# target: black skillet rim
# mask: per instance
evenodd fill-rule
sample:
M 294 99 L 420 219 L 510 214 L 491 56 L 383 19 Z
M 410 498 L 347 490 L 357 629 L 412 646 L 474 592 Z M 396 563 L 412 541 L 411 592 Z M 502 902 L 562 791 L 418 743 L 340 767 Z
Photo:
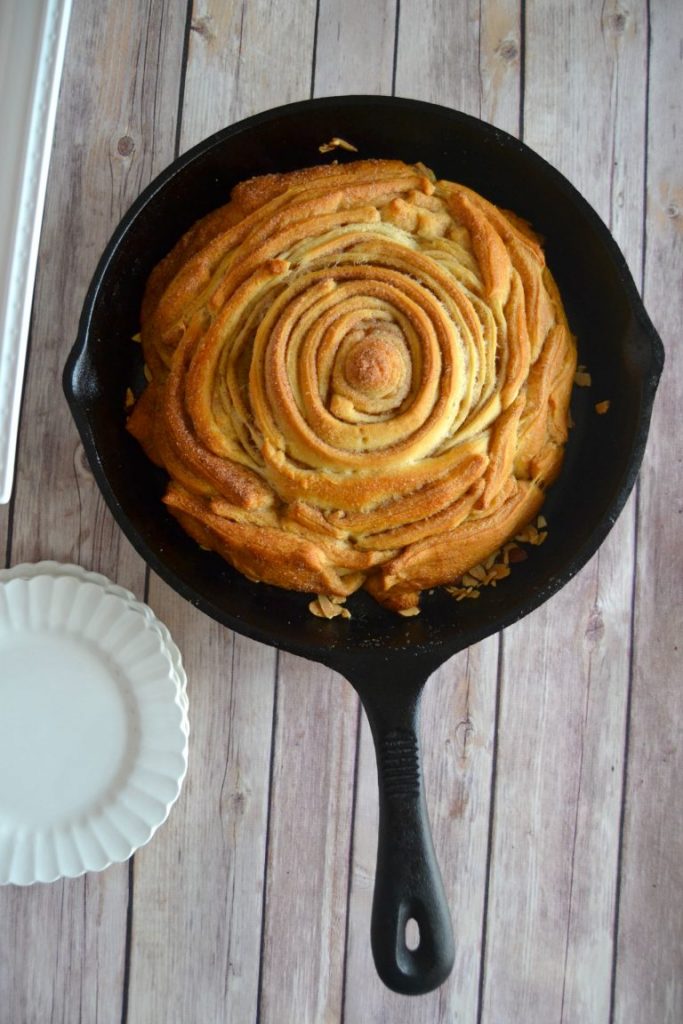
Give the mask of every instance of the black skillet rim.
M 451 655 L 508 626 L 535 610 L 573 578 L 595 553 L 615 523 L 635 482 L 644 453 L 655 394 L 664 361 L 664 347 L 647 313 L 623 255 L 604 222 L 568 179 L 527 145 L 502 130 L 475 117 L 439 105 L 409 98 L 354 95 L 301 101 L 269 109 L 227 127 L 206 138 L 170 164 L 139 195 L 116 227 L 99 261 L 84 299 L 77 336 L 62 373 L 64 392 L 97 483 L 117 523 L 146 563 L 185 599 L 218 622 L 253 639 L 344 670 L 347 663 L 355 667 L 358 658 L 383 663 L 391 655 L 414 655 L 430 671 Z M 351 108 L 370 105 L 418 110 L 450 120 L 455 125 L 467 125 L 518 153 L 557 185 L 581 209 L 591 229 L 598 234 L 610 256 L 642 338 L 649 348 L 649 366 L 644 372 L 641 412 L 625 473 L 604 515 L 560 570 L 523 601 L 510 600 L 508 608 L 490 621 L 435 640 L 411 644 L 411 627 L 415 620 L 404 620 L 406 644 L 382 651 L 350 645 L 333 633 L 321 633 L 319 642 L 288 641 L 224 611 L 175 573 L 144 540 L 123 510 L 103 468 L 87 415 L 77 393 L 78 364 L 87 351 L 90 325 L 97 298 L 111 261 L 137 216 L 183 169 L 207 151 L 263 123 L 317 109 Z M 338 626 L 340 619 L 324 627 Z

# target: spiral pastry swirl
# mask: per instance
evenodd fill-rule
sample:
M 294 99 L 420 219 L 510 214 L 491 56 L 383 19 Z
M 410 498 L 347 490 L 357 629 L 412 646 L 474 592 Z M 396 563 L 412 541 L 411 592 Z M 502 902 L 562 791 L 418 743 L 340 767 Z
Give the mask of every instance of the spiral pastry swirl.
M 359 161 L 255 178 L 235 187 L 229 203 L 197 223 L 152 273 L 142 306 L 141 335 L 150 382 L 129 417 L 129 429 L 171 477 L 164 501 L 183 526 L 202 545 L 215 550 L 249 578 L 288 588 L 342 598 L 364 585 L 382 605 L 404 612 L 416 607 L 421 590 L 455 580 L 502 545 L 536 515 L 562 461 L 577 351 L 538 239 L 527 224 L 459 184 L 437 180 L 426 168 L 393 161 Z

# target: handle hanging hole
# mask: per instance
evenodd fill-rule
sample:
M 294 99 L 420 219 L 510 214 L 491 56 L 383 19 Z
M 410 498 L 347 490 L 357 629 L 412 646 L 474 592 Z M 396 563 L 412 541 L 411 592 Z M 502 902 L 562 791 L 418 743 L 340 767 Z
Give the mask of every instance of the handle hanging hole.
M 405 928 L 405 944 L 407 949 L 412 952 L 418 949 L 420 944 L 420 931 L 418 923 L 414 918 L 409 918 L 406 923 Z

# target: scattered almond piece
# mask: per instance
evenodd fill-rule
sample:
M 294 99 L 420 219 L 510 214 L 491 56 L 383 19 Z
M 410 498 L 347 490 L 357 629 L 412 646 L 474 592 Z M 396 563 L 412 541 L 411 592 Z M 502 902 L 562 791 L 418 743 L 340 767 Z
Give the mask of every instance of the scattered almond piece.
M 125 395 L 125 408 L 128 409 L 132 407 L 135 403 L 135 398 L 131 388 L 127 387 Z
M 605 400 L 600 402 L 596 403 L 595 408 L 596 413 L 600 415 L 604 415 L 609 410 L 610 406 L 610 400 Z
M 141 334 L 139 333 L 135 333 L 131 338 L 132 341 L 136 343 L 141 343 Z
M 151 371 L 146 363 L 144 365 L 144 373 L 145 379 L 149 382 L 153 381 L 152 380 L 152 375 Z
M 335 606 L 333 602 L 325 595 L 318 595 L 318 599 L 321 609 L 326 616 L 330 616 L 335 614 Z
M 350 618 L 351 614 L 347 608 L 342 605 L 345 598 L 336 596 L 318 595 L 308 606 L 309 610 L 314 616 L 330 620 L 340 616 L 346 619 Z
M 538 531 L 533 524 L 528 524 L 520 533 L 515 536 L 514 540 L 523 543 L 529 543 L 534 544 L 538 535 Z
M 582 370 L 577 370 L 574 377 L 574 382 L 577 386 L 582 387 L 590 387 L 592 383 L 591 375 L 587 372 Z
M 543 529 L 547 527 L 547 520 L 542 514 L 537 517 L 536 523 L 537 529 Z
M 403 609 L 399 609 L 398 613 L 404 617 L 413 617 L 420 614 L 420 609 L 417 605 Z
M 450 595 L 454 597 L 456 601 L 460 601 L 466 598 L 479 598 L 479 589 L 471 587 L 450 586 L 445 588 Z
M 350 152 L 358 152 L 358 148 L 344 139 L 338 137 L 334 137 L 327 143 L 323 144 L 318 147 L 320 153 L 327 153 L 332 151 L 337 148 L 340 148 Z

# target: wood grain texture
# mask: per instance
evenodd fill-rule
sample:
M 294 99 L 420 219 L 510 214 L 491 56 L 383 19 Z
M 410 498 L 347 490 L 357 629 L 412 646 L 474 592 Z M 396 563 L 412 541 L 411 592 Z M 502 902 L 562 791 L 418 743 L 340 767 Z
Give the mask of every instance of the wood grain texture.
M 311 74 L 315 29 L 315 3 L 310 0 L 294 3 L 283 0 L 244 0 L 223 3 L 218 0 L 197 0 L 192 6 L 185 95 L 192 98 L 192 116 L 183 120 L 182 149 L 186 149 L 218 129 L 264 109 L 309 97 L 311 89 Z
M 493 851 L 490 888 L 483 1020 L 602 1021 L 609 1017 L 624 739 L 630 664 L 630 617 L 634 551 L 633 506 L 631 502 L 601 550 L 575 580 L 546 605 L 505 633 Z M 607 4 L 601 12 L 587 4 L 575 6 L 526 4 L 524 140 L 566 173 L 609 223 L 638 266 L 642 220 L 644 102 L 645 23 L 639 14 L 622 23 Z M 581 70 L 577 58 L 559 66 L 555 55 L 563 44 L 570 55 L 582 53 Z M 613 174 L 612 163 L 628 165 L 629 175 Z M 580 357 L 590 366 L 590 352 Z
M 520 0 L 485 0 L 480 5 L 479 38 L 479 117 L 513 134 L 518 135 L 520 112 L 522 43 L 521 6 Z M 455 45 L 452 52 L 457 52 Z
M 312 94 L 398 92 L 462 109 L 517 133 L 567 175 L 605 219 L 623 250 L 668 350 L 636 505 L 632 499 L 600 552 L 569 586 L 526 620 L 447 662 L 427 685 L 421 719 L 428 806 L 456 933 L 454 974 L 437 993 L 406 1000 L 383 989 L 374 971 L 368 939 L 376 847 L 376 773 L 370 735 L 351 687 L 328 669 L 232 636 L 152 577 L 148 597 L 183 651 L 190 681 L 191 763 L 183 792 L 167 823 L 130 864 L 51 886 L 0 889 L 0 1024 L 248 1024 L 562 1024 L 678 1024 L 683 1018 L 683 799 L 681 795 L 681 469 L 679 417 L 683 386 L 678 344 L 683 272 L 683 113 L 680 88 L 683 23 L 675 0 L 562 4 L 512 0 L 381 0 L 363 5 L 357 0 L 229 0 L 146 0 L 105 6 L 74 0 L 43 226 L 13 507 L 0 507 L 0 547 L 11 563 L 52 556 L 99 569 L 142 596 L 146 571 L 105 510 L 58 388 L 90 274 L 117 220 L 142 187 L 180 151 L 237 118 Z
M 134 909 L 130 967 L 129 1022 L 203 1020 L 214 1022 L 254 1019 L 258 1008 L 269 787 L 276 652 L 229 632 L 198 613 L 189 615 L 187 603 L 153 577 L 150 582 L 149 602 L 163 620 L 174 624 L 190 682 L 192 737 L 188 789 L 196 802 L 184 802 L 176 811 L 166 844 L 154 845 L 136 860 Z M 284 101 L 309 95 L 315 7 L 286 5 L 202 3 L 193 5 L 190 21 L 179 143 L 181 152 L 228 123 Z M 283 32 L 287 32 L 287 49 L 281 46 Z M 167 894 L 162 904 L 159 879 Z M 169 891 L 168 875 L 177 883 Z M 150 974 L 157 983 L 149 989 Z
M 178 73 L 180 50 L 174 47 L 173 17 L 161 4 L 120 3 L 104 10 L 76 0 L 72 15 L 41 238 L 15 489 L 10 563 L 50 557 L 98 569 L 142 595 L 145 569 L 115 525 L 95 485 L 60 390 L 61 368 L 75 336 L 80 307 L 90 275 L 111 231 L 144 182 L 161 167 L 159 153 L 173 144 L 174 112 L 169 102 Z M 0 918 L 4 925 L 0 963 L 1 1017 L 12 1023 L 89 1020 L 98 1024 L 119 1024 L 122 1011 L 129 867 L 121 864 L 103 874 L 26 889 L 7 888 L 0 891 Z
M 278 1024 L 282 1021 L 336 1021 L 341 1014 L 351 816 L 357 727 L 357 698 L 347 682 L 335 673 L 297 657 L 283 654 L 280 658 L 270 815 L 260 1014 L 261 1024 Z
M 261 645 L 239 638 L 184 603 L 157 579 L 154 585 L 154 606 L 162 612 L 191 672 L 188 684 L 191 719 L 189 771 L 179 802 L 159 836 L 135 856 L 128 1023 L 139 1024 L 157 1020 L 177 1024 L 195 1020 L 216 1022 L 254 1019 L 256 1006 L 262 906 L 274 672 L 274 653 Z
M 118 220 L 150 178 L 162 168 L 172 152 L 179 77 L 178 63 L 182 50 L 182 30 L 162 3 L 121 4 L 104 17 L 89 4 L 77 2 L 73 13 L 51 167 L 51 182 L 43 222 L 22 430 L 19 446 L 11 561 L 53 557 L 97 568 L 141 594 L 145 570 L 105 508 L 85 459 L 59 385 L 63 363 L 74 340 L 82 301 L 99 256 Z M 114 51 L 117 60 L 106 59 Z
M 395 90 L 396 95 L 413 97 L 443 104 L 479 117 L 481 106 L 479 46 L 479 25 L 480 7 L 479 0 L 464 0 L 460 3 L 444 3 L 439 0 L 402 0 L 400 13 Z
M 648 134 L 647 238 L 644 299 L 665 345 L 667 359 L 655 406 L 651 435 L 641 475 L 639 500 L 633 689 L 630 718 L 617 960 L 615 982 L 614 1021 L 621 1024 L 639 1020 L 676 1024 L 683 1019 L 683 752 L 681 745 L 683 646 L 681 639 L 683 573 L 680 410 L 683 399 L 683 368 L 680 349 L 680 312 L 683 295 L 683 145 L 681 131 L 683 116 L 683 12 L 679 4 L 652 5 Z
M 313 85 L 315 97 L 353 94 L 387 95 L 391 92 L 395 49 L 395 33 L 397 13 L 397 0 L 380 0 L 371 4 L 363 0 L 349 0 L 341 4 L 332 0 L 320 0 Z
M 127 866 L 110 867 L 104 874 L 21 889 L 10 887 L 0 892 L 0 919 L 2 926 L 0 945 L 0 991 L 2 995 L 0 1018 L 4 1024 L 43 1024 L 47 1021 L 68 1021 L 89 1020 L 96 1024 L 120 1024 L 122 1009 L 127 897 Z
M 372 961 L 369 933 L 377 839 L 377 788 L 375 760 L 370 731 L 363 717 L 359 757 L 349 918 L 346 981 L 345 1020 L 353 1024 L 386 1021 L 475 1021 L 479 996 L 481 938 L 485 896 L 491 784 L 495 724 L 498 639 L 494 637 L 449 661 L 428 683 L 423 697 L 421 729 L 426 790 L 435 844 L 454 925 L 457 958 L 451 976 L 441 990 L 410 1002 L 388 991 L 378 980 Z M 433 52 L 459 53 L 467 12 L 443 6 L 436 18 L 421 22 L 422 5 L 402 0 L 395 72 L 398 93 L 416 62 L 422 62 L 419 97 L 434 102 L 449 102 L 471 112 L 482 113 L 513 133 L 518 124 L 519 70 L 519 11 L 513 3 L 481 5 L 481 45 L 462 63 L 453 61 L 442 76 L 431 62 Z M 361 36 L 368 32 L 366 25 L 358 26 Z M 504 101 L 501 91 L 510 93 Z

